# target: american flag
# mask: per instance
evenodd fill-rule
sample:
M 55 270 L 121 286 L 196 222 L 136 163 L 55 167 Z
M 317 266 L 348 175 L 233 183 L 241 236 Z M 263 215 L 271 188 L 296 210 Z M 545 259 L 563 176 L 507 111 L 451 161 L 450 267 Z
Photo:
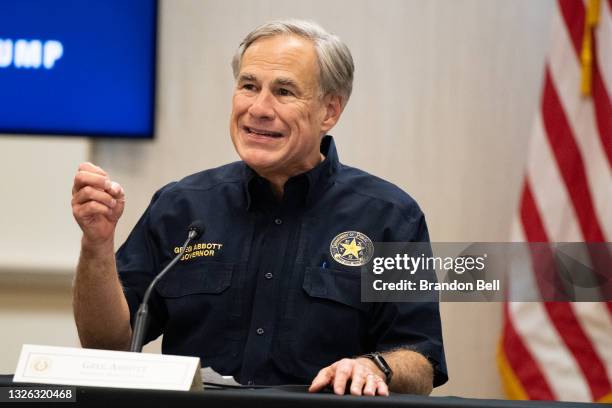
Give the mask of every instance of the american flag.
M 553 15 L 551 48 L 546 63 L 540 104 L 533 128 L 525 178 L 518 213 L 512 234 L 513 241 L 541 242 L 609 242 L 612 234 L 612 0 L 559 0 Z M 509 398 L 578 401 L 612 402 L 612 302 L 586 303 L 540 302 L 512 302 L 504 305 L 504 326 L 498 354 L 498 362 L 504 386 Z

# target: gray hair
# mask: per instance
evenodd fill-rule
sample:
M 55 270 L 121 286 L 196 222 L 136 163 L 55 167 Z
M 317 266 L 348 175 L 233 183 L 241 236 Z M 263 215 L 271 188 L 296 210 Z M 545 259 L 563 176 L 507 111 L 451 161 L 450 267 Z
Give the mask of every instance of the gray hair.
M 343 107 L 348 100 L 352 91 L 354 64 L 350 50 L 337 36 L 329 33 L 316 23 L 310 21 L 296 20 L 291 19 L 274 21 L 261 25 L 247 35 L 238 48 L 232 60 L 232 66 L 234 78 L 238 77 L 243 55 L 247 48 L 260 38 L 286 34 L 293 34 L 312 41 L 317 55 L 320 75 L 319 84 L 322 95 L 332 94 L 339 95 L 342 99 Z

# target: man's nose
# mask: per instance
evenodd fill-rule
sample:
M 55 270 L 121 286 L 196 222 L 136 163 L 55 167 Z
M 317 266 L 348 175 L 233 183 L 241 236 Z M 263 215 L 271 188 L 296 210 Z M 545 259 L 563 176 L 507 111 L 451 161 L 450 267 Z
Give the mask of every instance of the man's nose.
M 270 92 L 266 90 L 261 90 L 257 96 L 248 110 L 249 114 L 258 119 L 264 119 L 273 120 L 275 116 L 273 96 Z

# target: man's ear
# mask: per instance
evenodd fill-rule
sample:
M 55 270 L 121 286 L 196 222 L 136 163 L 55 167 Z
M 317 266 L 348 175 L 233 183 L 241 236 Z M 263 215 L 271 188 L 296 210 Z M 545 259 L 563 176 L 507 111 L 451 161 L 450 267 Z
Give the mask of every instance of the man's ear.
M 343 110 L 343 102 L 342 98 L 338 95 L 327 95 L 324 97 L 324 101 L 326 112 L 321 127 L 322 132 L 326 133 L 335 126 Z

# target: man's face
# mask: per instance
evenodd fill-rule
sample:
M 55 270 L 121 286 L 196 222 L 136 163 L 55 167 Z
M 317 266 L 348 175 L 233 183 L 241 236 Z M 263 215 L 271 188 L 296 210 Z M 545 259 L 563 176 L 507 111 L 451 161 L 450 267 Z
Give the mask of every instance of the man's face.
M 281 35 L 258 39 L 244 53 L 234 93 L 230 129 L 233 144 L 240 157 L 261 176 L 268 178 L 287 178 L 313 168 L 321 159 L 319 148 L 321 136 L 335 124 L 340 108 L 336 100 L 329 97 L 321 97 L 319 89 L 319 71 L 316 52 L 311 41 L 296 36 Z

